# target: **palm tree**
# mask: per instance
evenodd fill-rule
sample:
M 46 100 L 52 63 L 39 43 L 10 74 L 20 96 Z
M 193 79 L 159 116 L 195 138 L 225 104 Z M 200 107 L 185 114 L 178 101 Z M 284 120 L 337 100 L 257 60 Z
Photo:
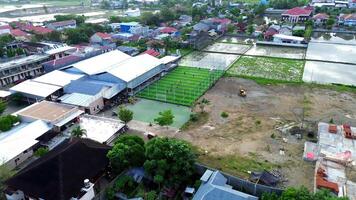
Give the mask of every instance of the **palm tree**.
M 84 136 L 87 136 L 86 130 L 85 129 L 81 129 L 80 126 L 78 126 L 74 128 L 71 132 L 72 137 L 76 137 L 80 138 Z

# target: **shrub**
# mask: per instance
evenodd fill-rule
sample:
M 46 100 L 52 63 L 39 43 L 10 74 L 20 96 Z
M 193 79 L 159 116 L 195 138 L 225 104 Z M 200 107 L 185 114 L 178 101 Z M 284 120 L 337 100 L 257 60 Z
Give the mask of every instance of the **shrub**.
M 270 137 L 273 139 L 275 138 L 275 134 L 273 132 Z
M 146 200 L 156 200 L 157 199 L 157 195 L 156 191 L 151 191 L 147 193 Z
M 221 115 L 222 118 L 226 118 L 230 115 L 228 113 L 224 112 L 222 112 Z
M 114 190 L 117 191 L 119 191 L 125 194 L 128 194 L 132 192 L 136 187 L 136 185 L 133 178 L 129 176 L 125 175 L 123 176 L 121 176 L 116 182 L 114 186 Z
M 190 115 L 190 121 L 194 122 L 198 121 L 199 118 L 197 114 L 195 113 L 191 114 Z
M 50 150 L 46 147 L 41 147 L 37 149 L 34 153 L 35 156 L 37 157 L 41 157 L 48 153 L 49 151 Z
M 12 128 L 13 124 L 14 124 L 20 121 L 18 117 L 10 115 L 8 115 L 0 117 L 0 130 L 4 132 L 10 130 Z

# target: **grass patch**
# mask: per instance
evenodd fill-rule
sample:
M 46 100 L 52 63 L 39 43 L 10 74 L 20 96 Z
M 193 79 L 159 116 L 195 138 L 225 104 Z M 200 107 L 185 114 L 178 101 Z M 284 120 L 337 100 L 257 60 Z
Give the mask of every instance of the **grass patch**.
M 139 93 L 138 96 L 143 98 L 155 100 L 177 104 L 181 105 L 190 106 L 214 84 L 222 75 L 224 71 L 218 70 L 212 70 L 197 68 L 179 66 L 181 67 L 178 67 L 158 81 L 152 84 Z
M 261 83 L 266 82 L 267 79 L 269 83 L 271 82 L 275 82 L 279 83 L 284 82 L 302 82 L 302 79 L 305 61 L 288 59 L 283 58 L 261 57 L 243 56 L 237 60 L 227 72 L 227 75 L 233 76 L 252 77 L 257 78 Z
M 230 155 L 222 157 L 220 156 L 201 155 L 198 157 L 198 161 L 199 161 L 210 167 L 215 168 L 236 176 L 244 178 L 248 178 L 249 176 L 248 171 L 255 171 L 270 170 L 276 167 L 274 164 L 269 162 L 269 161 L 261 159 L 260 156 L 256 155 L 257 154 L 250 153 L 248 156 Z
M 190 120 L 184 124 L 181 128 L 182 131 L 184 131 L 196 128 L 201 126 L 207 122 L 209 118 L 209 114 L 206 112 L 198 112 L 200 113 L 195 113 L 191 114 Z M 194 117 L 191 116 L 195 115 L 194 116 Z

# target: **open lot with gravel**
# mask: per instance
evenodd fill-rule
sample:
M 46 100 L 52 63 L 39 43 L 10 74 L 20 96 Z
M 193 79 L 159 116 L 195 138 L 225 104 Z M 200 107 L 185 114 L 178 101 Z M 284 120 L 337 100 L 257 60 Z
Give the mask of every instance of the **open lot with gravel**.
M 294 60 L 281 58 L 259 57 L 246 56 L 242 56 L 227 72 L 230 75 L 242 76 L 247 77 L 255 77 L 269 79 L 274 80 L 278 80 L 294 82 L 301 82 L 302 80 L 304 64 L 304 61 L 298 60 Z
M 320 121 L 329 122 L 331 118 L 336 123 L 349 122 L 356 126 L 356 93 L 340 92 L 328 89 L 306 85 L 283 84 L 279 85 L 259 85 L 250 80 L 230 77 L 220 79 L 213 88 L 208 91 L 202 98 L 210 100 L 210 105 L 205 108 L 206 113 L 202 119 L 183 130 L 179 132 L 175 130 L 168 130 L 155 125 L 146 129 L 159 135 L 180 138 L 191 142 L 199 150 L 199 161 L 206 164 L 231 174 L 246 178 L 250 177 L 247 171 L 257 171 L 265 169 L 276 169 L 282 173 L 284 181 L 280 187 L 305 185 L 308 189 L 313 189 L 313 182 L 314 164 L 303 161 L 302 157 L 304 141 L 309 138 L 305 137 L 301 140 L 297 139 L 289 133 L 276 130 L 281 127 L 294 125 L 298 126 L 304 117 L 304 125 L 308 130 L 316 132 L 316 123 Z M 247 89 L 247 98 L 237 96 L 240 87 Z M 222 118 L 220 114 L 224 111 L 228 113 L 228 118 Z M 279 154 L 282 148 L 286 154 Z M 199 112 L 199 107 L 195 107 L 194 111 Z M 283 138 L 288 139 L 285 143 Z

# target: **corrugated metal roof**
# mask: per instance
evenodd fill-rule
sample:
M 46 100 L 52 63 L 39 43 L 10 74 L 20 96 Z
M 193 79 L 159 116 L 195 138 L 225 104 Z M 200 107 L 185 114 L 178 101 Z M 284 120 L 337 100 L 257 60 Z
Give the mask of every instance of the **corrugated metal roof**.
M 38 142 L 36 139 L 51 129 L 53 127 L 41 120 L 37 120 L 31 123 L 23 123 L 9 131 L 0 134 L 0 160 L 5 163 L 7 162 L 31 147 Z
M 92 75 L 104 72 L 107 69 L 114 65 L 116 65 L 132 57 L 118 50 L 114 50 L 109 52 L 95 56 L 90 58 L 76 63 L 71 66 L 89 75 Z
M 154 57 L 147 54 L 141 54 L 141 55 L 134 57 L 123 62 L 118 65 L 113 67 L 106 71 L 109 73 L 116 77 L 117 77 L 126 82 L 129 82 L 156 67 L 160 66 L 161 64 L 160 60 Z
M 45 98 L 49 96 L 62 88 L 62 87 L 38 82 L 31 80 L 27 80 L 23 82 L 9 89 L 11 90 L 9 91 L 32 95 L 39 97 Z
M 98 99 L 95 96 L 83 94 L 77 93 L 72 93 L 70 94 L 66 94 L 63 96 L 58 99 L 60 99 L 62 103 L 74 105 L 83 107 L 87 107 L 94 101 Z
M 97 83 L 89 81 L 83 80 L 73 80 L 75 81 L 71 81 L 71 83 L 64 88 L 64 92 L 67 93 L 77 93 L 89 95 L 96 95 L 102 91 L 104 87 L 109 87 L 102 84 Z
M 34 81 L 44 83 L 58 86 L 63 87 L 69 84 L 71 81 L 79 79 L 85 75 L 81 74 L 76 74 L 58 70 L 56 70 L 51 72 L 34 79 L 33 79 Z

